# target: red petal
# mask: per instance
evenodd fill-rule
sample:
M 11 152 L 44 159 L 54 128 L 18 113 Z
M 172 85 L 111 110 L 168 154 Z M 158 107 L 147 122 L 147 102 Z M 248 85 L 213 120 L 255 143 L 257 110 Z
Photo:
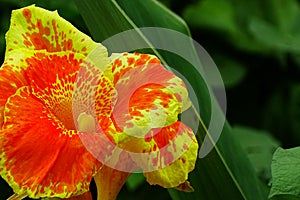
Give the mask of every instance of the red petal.
M 88 191 L 90 181 L 97 168 L 101 165 L 83 146 L 79 137 L 75 131 L 64 129 L 60 121 L 33 95 L 28 87 L 23 87 L 18 90 L 16 94 L 10 97 L 5 107 L 3 128 L 0 133 L 0 148 L 2 153 L 0 157 L 0 174 L 10 185 L 16 193 L 21 194 L 26 192 L 31 198 L 46 197 L 57 197 L 66 198 L 72 195 L 78 195 Z

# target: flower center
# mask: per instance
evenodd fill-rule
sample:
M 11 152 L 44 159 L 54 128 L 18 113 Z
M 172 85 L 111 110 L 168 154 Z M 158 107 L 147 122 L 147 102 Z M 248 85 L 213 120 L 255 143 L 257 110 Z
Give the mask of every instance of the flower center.
M 78 124 L 78 131 L 81 132 L 95 133 L 96 131 L 96 127 L 95 120 L 93 116 L 85 113 L 86 112 L 84 112 L 79 115 L 77 120 Z
M 69 100 L 65 100 L 61 102 L 60 103 L 55 105 L 52 110 L 54 114 L 63 124 L 66 128 L 71 130 L 75 130 L 76 128 L 74 121 L 72 110 L 72 102 L 69 101 Z

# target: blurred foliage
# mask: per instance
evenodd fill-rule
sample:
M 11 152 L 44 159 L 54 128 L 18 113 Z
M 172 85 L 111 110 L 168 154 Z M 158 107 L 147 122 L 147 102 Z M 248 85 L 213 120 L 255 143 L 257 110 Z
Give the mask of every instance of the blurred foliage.
M 271 168 L 272 156 L 274 152 L 279 146 L 279 142 L 274 139 L 270 133 L 263 131 L 243 126 L 233 126 L 233 132 L 235 136 L 240 142 L 242 146 L 247 153 L 250 160 L 254 167 L 257 174 L 261 180 L 263 182 L 267 185 L 271 177 Z
M 211 55 L 219 68 L 227 87 L 228 103 L 228 120 L 233 124 L 242 124 L 269 131 L 282 142 L 283 146 L 288 147 L 292 147 L 300 144 L 299 123 L 299 116 L 300 94 L 299 85 L 300 81 L 299 77 L 300 34 L 300 5 L 298 1 L 294 0 L 275 0 L 259 1 L 231 0 L 201 0 L 194 1 L 181 5 L 182 9 L 178 11 L 190 26 L 192 30 L 193 38 L 200 42 Z M 173 1 L 169 1 L 171 8 Z M 172 5 L 174 8 L 179 6 Z
M 242 145 L 249 152 L 249 157 L 267 188 L 270 177 L 269 165 L 271 161 L 272 152 L 279 143 L 271 137 L 276 138 L 282 146 L 286 148 L 300 145 L 300 40 L 300 3 L 296 0 L 267 0 L 263 1 L 257 0 L 248 1 L 244 0 L 188 0 L 184 1 L 174 0 L 161 0 L 165 5 L 182 17 L 188 23 L 194 39 L 200 43 L 210 54 L 218 66 L 224 80 L 227 91 L 228 105 L 227 118 L 231 124 L 244 126 L 233 128 Z M 35 3 L 36 5 L 52 10 L 58 10 L 61 16 L 68 20 L 83 32 L 89 33 L 73 1 L 67 1 L 53 0 L 49 1 L 17 0 L 1 0 L 0 41 L 0 57 L 3 62 L 5 47 L 5 33 L 8 29 L 11 10 Z M 139 175 L 133 175 L 119 195 L 118 199 L 170 199 L 169 194 L 160 187 L 149 186 Z M 12 192 L 6 183 L 0 179 L 0 200 L 7 198 Z M 274 157 L 275 161 L 282 162 L 283 155 L 277 153 Z M 283 170 L 278 167 L 275 162 L 273 170 Z M 291 172 L 297 168 L 289 168 L 287 172 Z M 281 200 L 291 198 L 282 196 Z M 257 130 L 266 130 L 269 134 Z M 299 157 L 299 151 L 294 155 Z M 291 159 L 284 162 L 293 162 Z M 288 176 L 284 173 L 279 176 Z

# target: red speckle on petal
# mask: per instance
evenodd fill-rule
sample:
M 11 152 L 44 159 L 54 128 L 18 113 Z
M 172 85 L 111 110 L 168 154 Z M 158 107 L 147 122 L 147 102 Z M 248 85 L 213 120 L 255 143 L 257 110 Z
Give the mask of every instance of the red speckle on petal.
M 166 127 L 156 134 L 155 134 L 153 138 L 158 146 L 159 149 L 161 149 L 170 143 L 176 136 L 180 127 L 180 123 L 178 122 L 177 122 L 171 126 L 167 127 Z
M 127 61 L 129 65 L 132 65 L 134 63 L 135 59 L 131 57 L 127 58 Z
M 153 151 L 156 151 L 157 147 L 156 143 L 153 147 Z
M 84 51 L 88 50 L 87 49 L 85 45 L 81 50 Z
M 71 39 L 69 39 L 67 43 L 67 48 L 68 50 L 72 50 L 72 48 L 73 44 Z
M 45 29 L 44 30 L 46 35 L 49 36 L 50 34 L 50 28 L 49 27 L 45 27 Z
M 148 60 L 149 59 L 149 55 L 147 54 L 141 54 L 139 59 L 136 61 L 135 65 L 137 66 L 141 66 L 145 65 L 145 64 Z
M 114 66 L 112 67 L 120 67 L 122 65 L 122 61 L 120 59 L 116 59 L 114 63 Z
M 24 9 L 23 11 L 23 15 L 26 19 L 27 23 L 30 23 L 31 21 L 31 17 L 32 15 L 30 10 L 28 9 Z
M 156 58 L 152 58 L 154 59 L 149 60 L 148 64 L 156 64 L 154 63 L 160 64 L 160 60 Z
M 57 30 L 56 21 L 54 20 L 52 20 L 52 25 L 55 37 L 54 36 L 55 43 L 56 41 L 57 50 L 59 50 L 60 52 L 61 49 L 59 45 L 58 38 Z
M 48 40 L 45 38 L 39 33 L 32 33 L 31 37 L 31 41 L 33 44 L 35 48 L 36 49 L 38 50 L 43 49 L 47 49 L 52 46 L 49 41 L 50 40 Z
M 184 143 L 183 149 L 186 150 L 188 149 L 188 146 L 185 144 Z

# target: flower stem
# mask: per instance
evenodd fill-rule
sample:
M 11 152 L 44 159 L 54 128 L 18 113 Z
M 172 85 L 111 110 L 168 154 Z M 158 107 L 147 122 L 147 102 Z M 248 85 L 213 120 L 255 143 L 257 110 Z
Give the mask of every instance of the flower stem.
M 115 200 L 117 197 L 122 187 L 126 181 L 130 174 L 130 173 L 120 171 L 110 168 L 106 166 L 103 166 L 99 172 L 98 172 L 94 178 L 97 188 L 97 200 Z

